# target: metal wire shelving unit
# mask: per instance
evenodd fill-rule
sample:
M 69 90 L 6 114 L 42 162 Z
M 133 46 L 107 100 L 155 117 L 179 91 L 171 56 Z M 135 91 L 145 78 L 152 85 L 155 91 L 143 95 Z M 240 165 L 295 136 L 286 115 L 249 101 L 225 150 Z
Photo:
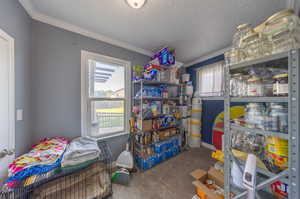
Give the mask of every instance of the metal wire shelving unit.
M 289 194 L 288 198 L 295 199 L 299 199 L 300 195 L 299 184 L 300 186 L 299 163 L 299 156 L 300 152 L 299 143 L 300 124 L 299 120 L 300 116 L 300 106 L 299 102 L 300 96 L 300 63 L 300 50 L 298 49 L 257 59 L 233 65 L 226 65 L 225 70 L 225 85 L 224 108 L 225 117 L 224 118 L 225 127 L 224 131 L 225 133 L 224 137 L 225 147 L 224 151 L 225 155 L 224 159 L 225 185 L 225 199 L 234 199 L 245 198 L 247 194 L 247 190 L 241 190 L 236 193 L 234 197 L 230 197 L 230 193 L 237 191 L 231 183 L 231 166 L 232 162 L 236 162 L 240 166 L 245 163 L 234 157 L 231 147 L 231 129 L 239 130 L 242 132 L 248 132 L 255 135 L 256 134 L 275 137 L 288 140 L 289 146 L 288 169 L 284 170 L 277 174 L 261 169 L 257 169 L 257 175 L 262 175 L 267 179 L 257 184 L 256 189 L 256 198 L 266 198 L 259 195 L 258 191 L 263 189 L 270 185 L 270 184 L 279 180 L 288 184 Z M 288 70 L 289 76 L 289 97 L 230 97 L 230 76 L 232 71 L 238 70 L 252 66 L 260 65 L 280 60 L 287 59 L 286 66 Z M 246 128 L 235 124 L 231 124 L 230 117 L 230 105 L 234 102 L 284 102 L 288 103 L 288 118 L 289 122 L 288 133 L 286 134 L 255 129 Z
M 140 129 L 135 129 L 135 133 L 131 135 L 131 141 L 134 147 L 133 148 L 134 155 L 140 155 L 142 152 L 141 148 L 142 149 L 146 147 L 146 148 L 153 145 L 153 144 L 157 144 L 163 142 L 163 141 L 147 144 L 143 144 L 136 142 L 135 138 L 133 137 L 136 135 L 140 135 L 144 133 L 152 133 L 155 131 L 160 131 L 170 129 L 177 129 L 179 132 L 179 134 L 174 135 L 169 138 L 170 139 L 177 136 L 181 136 L 182 132 L 179 125 L 179 119 L 177 119 L 177 124 L 173 126 L 166 127 L 162 127 L 157 129 L 147 130 L 148 131 L 143 130 L 143 120 L 148 120 L 157 119 L 170 114 L 161 114 L 154 116 L 145 116 L 143 112 L 143 103 L 146 101 L 159 101 L 163 102 L 168 101 L 172 101 L 176 103 L 178 106 L 180 98 L 176 96 L 177 97 L 155 97 L 143 96 L 143 94 L 140 94 L 142 95 L 138 97 L 132 96 L 134 106 L 135 105 L 138 104 L 140 110 L 140 114 L 138 116 L 134 116 L 136 120 L 140 119 L 141 121 Z M 133 81 L 132 92 L 134 96 L 136 94 L 138 89 L 143 90 L 144 86 L 164 86 L 169 88 L 171 87 L 175 88 L 174 87 L 178 90 L 179 90 L 181 86 L 180 84 L 172 83 L 165 81 L 159 81 L 143 80 Z M 140 168 L 141 171 L 146 170 L 141 168 Z

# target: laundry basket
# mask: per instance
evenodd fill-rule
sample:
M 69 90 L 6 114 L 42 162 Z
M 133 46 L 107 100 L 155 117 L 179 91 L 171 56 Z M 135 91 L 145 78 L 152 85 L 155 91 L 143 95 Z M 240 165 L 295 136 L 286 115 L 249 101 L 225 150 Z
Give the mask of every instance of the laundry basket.
M 60 168 L 38 176 L 32 176 L 21 181 L 16 185 L 14 189 L 8 190 L 2 189 L 0 195 L 0 199 L 53 199 L 51 198 L 60 199 L 95 199 L 93 198 L 102 199 L 109 197 L 112 193 L 112 185 L 111 181 L 112 167 L 112 154 L 106 142 L 99 142 L 98 145 L 101 151 L 100 157 L 79 168 L 64 170 Z

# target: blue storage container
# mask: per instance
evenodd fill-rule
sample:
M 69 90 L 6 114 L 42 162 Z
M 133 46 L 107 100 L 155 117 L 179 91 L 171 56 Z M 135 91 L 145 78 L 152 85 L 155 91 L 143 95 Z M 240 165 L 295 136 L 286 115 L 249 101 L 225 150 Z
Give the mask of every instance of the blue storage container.
M 179 146 L 179 141 L 178 137 L 176 137 L 172 138 L 172 139 L 174 146 Z
M 176 156 L 180 153 L 180 148 L 181 147 L 177 146 L 173 148 L 173 155 Z
M 166 159 L 170 159 L 170 158 L 174 157 L 173 149 L 170 149 L 165 152 Z
M 163 153 L 160 153 L 156 154 L 156 163 L 159 164 L 165 161 L 166 159 L 165 153 L 161 152 Z
M 157 143 L 155 144 L 154 144 L 153 148 L 155 153 L 161 153 L 165 150 L 166 146 L 165 148 L 165 143 Z

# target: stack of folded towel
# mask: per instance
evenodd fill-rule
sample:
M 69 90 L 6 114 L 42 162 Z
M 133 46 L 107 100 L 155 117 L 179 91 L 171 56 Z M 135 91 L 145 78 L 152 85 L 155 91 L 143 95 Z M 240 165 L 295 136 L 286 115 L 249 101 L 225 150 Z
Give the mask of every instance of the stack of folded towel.
M 100 157 L 99 156 L 101 152 L 95 139 L 87 137 L 78 137 L 80 138 L 76 138 L 73 140 L 71 142 L 68 146 L 62 160 L 61 165 L 62 168 L 71 169 L 81 167 L 87 165 L 88 165 L 96 159 Z

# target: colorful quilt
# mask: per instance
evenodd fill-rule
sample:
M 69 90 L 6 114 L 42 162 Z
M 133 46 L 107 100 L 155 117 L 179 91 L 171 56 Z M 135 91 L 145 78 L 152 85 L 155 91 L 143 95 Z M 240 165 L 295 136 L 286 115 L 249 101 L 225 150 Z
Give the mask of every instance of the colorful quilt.
M 28 153 L 21 156 L 15 159 L 9 166 L 9 177 L 6 183 L 6 187 L 13 188 L 17 181 L 21 180 L 33 175 L 37 175 L 48 172 L 60 166 L 61 160 L 68 144 L 69 140 L 65 138 L 55 137 L 57 138 L 46 138 L 42 140 L 37 144 L 33 145 L 33 149 Z

